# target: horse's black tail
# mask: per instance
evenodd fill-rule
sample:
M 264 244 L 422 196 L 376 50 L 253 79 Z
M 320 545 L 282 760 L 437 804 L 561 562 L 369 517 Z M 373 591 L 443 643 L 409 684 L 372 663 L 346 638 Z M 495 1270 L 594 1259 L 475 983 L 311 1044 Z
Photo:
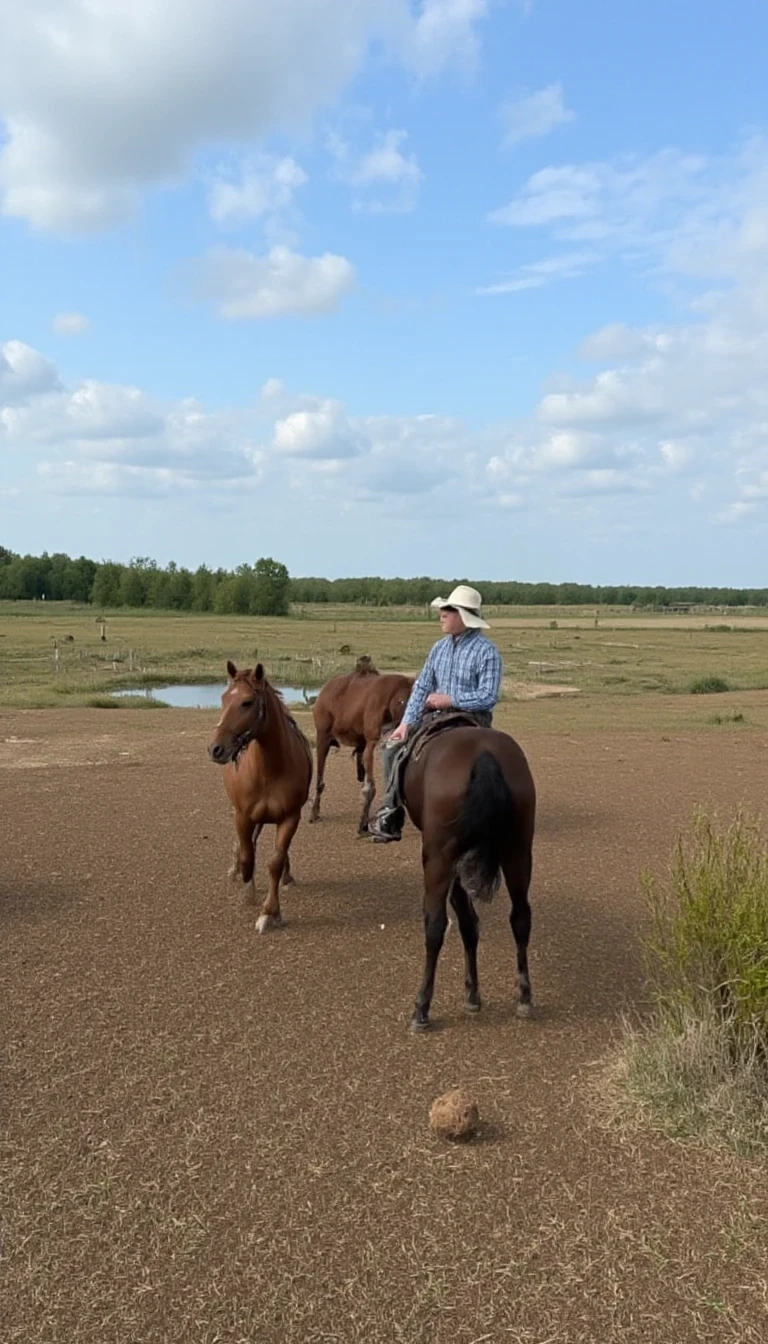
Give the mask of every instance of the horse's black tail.
M 482 751 L 474 761 L 453 836 L 458 843 L 458 857 L 456 863 L 456 876 L 470 897 L 484 901 L 491 901 L 500 881 L 500 865 L 514 821 L 513 799 L 498 761 L 489 751 Z

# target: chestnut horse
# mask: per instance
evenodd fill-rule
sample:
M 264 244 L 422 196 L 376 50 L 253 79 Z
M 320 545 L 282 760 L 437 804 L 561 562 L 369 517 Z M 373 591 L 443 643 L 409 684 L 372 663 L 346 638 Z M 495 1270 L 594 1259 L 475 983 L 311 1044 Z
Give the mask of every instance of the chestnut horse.
M 291 884 L 289 848 L 300 821 L 302 808 L 309 795 L 312 775 L 312 757 L 310 744 L 284 706 L 281 695 L 267 682 L 261 662 L 253 669 L 238 670 L 232 661 L 227 662 L 230 683 L 221 698 L 222 712 L 208 750 L 211 761 L 224 766 L 224 782 L 233 810 L 237 837 L 230 877 L 251 885 L 250 901 L 255 901 L 254 875 L 256 842 L 264 824 L 276 825 L 276 847 L 268 866 L 269 890 L 256 925 L 259 934 L 282 923 L 279 900 L 279 883 Z
M 353 748 L 358 780 L 362 785 L 363 805 L 358 827 L 358 835 L 366 836 L 372 800 L 376 793 L 374 774 L 374 752 L 384 730 L 394 728 L 400 723 L 415 679 L 398 673 L 380 674 L 366 654 L 359 659 L 353 672 L 332 678 L 322 688 L 313 705 L 313 715 L 316 732 L 317 772 L 315 794 L 310 817 L 311 823 L 319 820 L 321 796 L 325 788 L 324 773 L 329 748 L 344 744 Z
M 477 955 L 479 921 L 472 901 L 491 901 L 503 873 L 511 901 L 510 923 L 516 945 L 519 994 L 517 1014 L 524 1017 L 530 1016 L 532 1000 L 527 958 L 531 921 L 528 893 L 531 878 L 536 792 L 528 762 L 520 746 L 507 733 L 477 726 L 452 726 L 426 739 L 406 764 L 403 781 L 404 802 L 411 820 L 421 832 L 424 879 L 423 907 L 427 961 L 410 1023 L 413 1030 L 427 1029 L 437 964 L 448 922 L 446 904 L 449 896 L 465 949 L 466 1010 L 478 1013 L 481 1003 L 478 986 Z

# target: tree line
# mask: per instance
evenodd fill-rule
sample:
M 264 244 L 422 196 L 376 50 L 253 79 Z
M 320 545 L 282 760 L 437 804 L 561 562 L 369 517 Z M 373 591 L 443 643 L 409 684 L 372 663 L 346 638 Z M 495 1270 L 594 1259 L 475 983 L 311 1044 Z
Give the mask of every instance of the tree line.
M 124 607 L 258 615 L 285 615 L 292 605 L 349 604 L 373 606 L 426 606 L 436 594 L 447 594 L 462 578 L 353 578 L 291 577 L 285 565 L 268 556 L 230 570 L 202 565 L 191 571 L 172 562 L 164 568 L 148 557 L 136 557 L 127 564 L 110 561 L 97 562 L 83 556 L 72 558 L 62 553 L 21 556 L 0 545 L 0 600 L 67 600 L 105 609 Z M 715 606 L 768 606 L 768 589 L 533 583 L 476 580 L 486 606 L 503 605 L 539 606 L 566 605 L 669 607 L 684 604 Z

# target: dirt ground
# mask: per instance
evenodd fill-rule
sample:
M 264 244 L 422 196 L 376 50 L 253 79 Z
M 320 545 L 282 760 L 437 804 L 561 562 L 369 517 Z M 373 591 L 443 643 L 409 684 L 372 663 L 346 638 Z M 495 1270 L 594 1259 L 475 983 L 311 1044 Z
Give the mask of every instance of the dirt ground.
M 215 713 L 68 710 L 0 712 L 2 1049 L 0 1337 L 8 1344 L 310 1344 L 316 1341 L 423 1344 L 588 1344 L 763 1340 L 766 1336 L 768 1184 L 762 1169 L 608 1125 L 595 1088 L 623 1010 L 641 1004 L 639 869 L 665 861 L 674 831 L 699 800 L 764 806 L 768 740 L 764 733 L 522 732 L 540 795 L 534 874 L 531 970 L 537 1014 L 529 1023 L 515 1018 L 513 946 L 503 893 L 483 918 L 480 951 L 482 1014 L 464 1016 L 461 944 L 452 930 L 440 961 L 431 1033 L 414 1038 L 406 1028 L 422 965 L 418 839 L 412 827 L 399 847 L 357 841 L 358 788 L 347 752 L 330 760 L 322 825 L 301 827 L 291 854 L 298 884 L 283 897 L 285 929 L 261 938 L 254 933 L 256 913 L 226 879 L 233 836 L 221 775 L 204 751 Z M 458 1084 L 475 1094 L 485 1124 L 476 1142 L 454 1147 L 432 1137 L 426 1120 L 432 1098 Z

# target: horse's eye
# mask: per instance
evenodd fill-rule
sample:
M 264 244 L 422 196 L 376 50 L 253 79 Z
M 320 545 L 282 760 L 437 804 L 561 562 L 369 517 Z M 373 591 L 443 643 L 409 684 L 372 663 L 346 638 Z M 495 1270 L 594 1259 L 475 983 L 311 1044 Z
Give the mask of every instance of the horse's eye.
M 241 701 L 241 708 L 249 708 L 253 707 L 254 703 L 254 699 L 250 699 Z

